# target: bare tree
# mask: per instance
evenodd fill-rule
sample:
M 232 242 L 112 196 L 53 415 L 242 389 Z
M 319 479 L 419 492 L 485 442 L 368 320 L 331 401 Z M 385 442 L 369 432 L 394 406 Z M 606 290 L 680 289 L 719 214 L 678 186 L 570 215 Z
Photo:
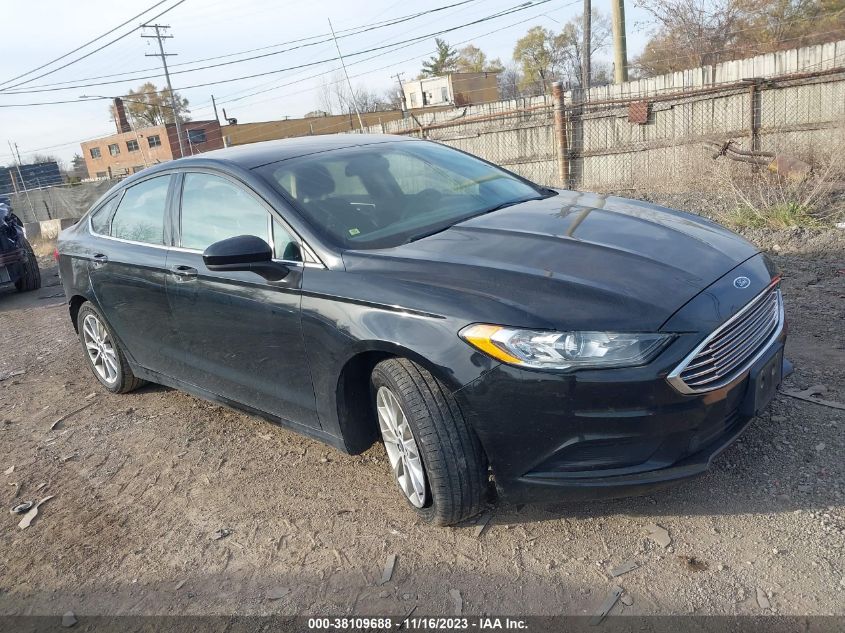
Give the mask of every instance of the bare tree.
M 349 90 L 347 82 L 342 72 L 337 71 L 330 77 L 324 77 L 317 92 L 317 97 L 319 109 L 329 114 L 354 114 L 358 110 L 363 113 L 396 109 L 388 98 L 384 95 L 361 84 L 354 87 L 354 100 Z
M 171 99 L 169 90 L 165 88 L 160 90 L 151 82 L 146 82 L 136 90 L 131 90 L 127 93 L 124 103 L 127 112 L 135 127 L 142 127 L 166 124 L 175 122 L 175 116 L 179 117 L 182 122 L 190 120 L 188 105 L 188 100 L 175 93 L 175 100 Z M 177 107 L 175 113 L 172 104 L 174 100 Z M 113 105 L 109 109 L 114 119 Z
M 582 16 L 578 15 L 565 24 L 560 33 L 555 33 L 542 27 L 532 27 L 526 35 L 517 42 L 514 52 L 514 60 L 521 66 L 522 78 L 520 86 L 523 90 L 537 89 L 546 93 L 552 80 L 562 80 L 572 86 L 581 86 L 583 82 L 581 77 L 584 52 Z M 610 40 L 611 28 L 610 20 L 597 10 L 593 10 L 590 47 L 592 56 L 598 51 L 607 46 Z
M 458 72 L 466 72 L 477 73 L 486 72 L 493 73 L 502 72 L 504 67 L 500 59 L 497 58 L 490 60 L 482 50 L 472 44 L 468 44 L 458 50 L 458 56 L 456 64 L 456 68 Z
M 561 59 L 560 52 L 555 43 L 555 36 L 553 32 L 540 26 L 532 27 L 522 38 L 517 41 L 512 58 L 521 66 L 522 78 L 521 89 L 543 93 L 548 92 L 550 84 L 557 76 L 560 69 Z
M 503 69 L 499 74 L 497 78 L 498 82 L 498 87 L 501 98 L 507 100 L 516 99 L 522 96 L 520 86 L 523 80 L 522 75 L 519 69 L 516 65 L 511 64 Z
M 323 76 L 320 83 L 317 93 L 318 109 L 329 114 L 333 114 L 335 106 L 333 84 L 333 80 L 326 76 Z
M 354 86 L 355 103 L 361 112 L 378 112 L 393 109 L 388 101 L 384 97 L 384 95 L 373 90 L 363 85 Z M 354 104 L 350 103 L 350 106 L 354 109 Z
M 681 69 L 709 65 L 750 55 L 834 40 L 845 37 L 845 2 L 841 0 L 636 0 L 636 4 L 651 14 L 656 28 L 643 52 L 632 64 L 644 75 L 654 75 Z
M 397 86 L 393 88 L 390 88 L 385 91 L 382 97 L 383 101 L 387 105 L 389 110 L 401 110 L 403 106 L 403 98 Z
M 554 45 L 558 48 L 561 61 L 561 72 L 564 79 L 572 86 L 582 87 L 587 84 L 583 75 L 583 58 L 586 53 L 584 49 L 583 24 L 583 17 L 579 14 L 565 24 L 561 32 L 555 39 Z M 609 45 L 612 31 L 610 18 L 593 8 L 590 35 L 590 58 L 594 59 L 595 53 Z M 591 76 L 596 77 L 596 72 L 601 70 L 600 63 L 596 63 L 596 69 L 591 71 Z
M 648 43 L 644 52 L 634 63 L 639 67 L 650 72 L 662 72 L 673 67 L 694 67 L 717 63 L 720 59 L 720 53 L 729 48 L 737 30 L 744 22 L 746 6 L 743 0 L 637 0 L 637 4 L 651 14 L 658 26 L 657 33 Z

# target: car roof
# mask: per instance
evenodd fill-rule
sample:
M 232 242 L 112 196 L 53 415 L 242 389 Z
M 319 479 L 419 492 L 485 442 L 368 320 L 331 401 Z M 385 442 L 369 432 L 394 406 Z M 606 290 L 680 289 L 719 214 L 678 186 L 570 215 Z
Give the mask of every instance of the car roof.
M 377 134 L 331 134 L 283 139 L 236 146 L 202 153 L 195 158 L 227 161 L 246 169 L 250 169 L 267 164 L 315 153 L 358 146 L 400 141 L 414 140 L 406 136 Z M 179 159 L 178 164 L 185 165 L 191 158 Z

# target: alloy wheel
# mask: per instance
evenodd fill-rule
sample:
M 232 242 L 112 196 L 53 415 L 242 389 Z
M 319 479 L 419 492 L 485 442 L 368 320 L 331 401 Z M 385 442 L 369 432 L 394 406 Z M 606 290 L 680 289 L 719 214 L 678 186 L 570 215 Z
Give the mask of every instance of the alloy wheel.
M 119 375 L 116 351 L 107 330 L 100 320 L 94 314 L 89 314 L 84 317 L 82 328 L 84 344 L 94 369 L 100 378 L 109 385 L 116 384 Z
M 399 486 L 413 506 L 420 508 L 424 507 L 428 494 L 428 487 L 419 451 L 406 416 L 396 395 L 387 387 L 382 386 L 377 390 L 376 401 L 379 425 L 392 470 Z

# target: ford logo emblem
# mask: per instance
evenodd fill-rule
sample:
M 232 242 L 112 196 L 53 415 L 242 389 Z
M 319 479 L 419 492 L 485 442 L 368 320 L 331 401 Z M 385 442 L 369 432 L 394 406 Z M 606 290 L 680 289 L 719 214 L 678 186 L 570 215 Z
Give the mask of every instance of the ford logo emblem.
M 744 289 L 749 287 L 751 283 L 750 278 L 743 276 L 741 276 L 734 279 L 733 282 L 734 287 L 740 289 Z

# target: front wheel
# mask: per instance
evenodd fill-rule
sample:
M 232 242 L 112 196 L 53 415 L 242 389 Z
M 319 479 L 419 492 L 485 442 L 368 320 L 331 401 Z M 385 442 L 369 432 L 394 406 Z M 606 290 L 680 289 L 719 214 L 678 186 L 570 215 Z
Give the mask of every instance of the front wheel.
M 372 372 L 373 400 L 383 441 L 395 480 L 407 502 L 426 521 L 436 525 L 452 525 L 478 514 L 483 506 L 488 484 L 487 461 L 479 441 L 465 420 L 456 400 L 446 387 L 426 370 L 409 360 L 398 358 L 380 362 Z

